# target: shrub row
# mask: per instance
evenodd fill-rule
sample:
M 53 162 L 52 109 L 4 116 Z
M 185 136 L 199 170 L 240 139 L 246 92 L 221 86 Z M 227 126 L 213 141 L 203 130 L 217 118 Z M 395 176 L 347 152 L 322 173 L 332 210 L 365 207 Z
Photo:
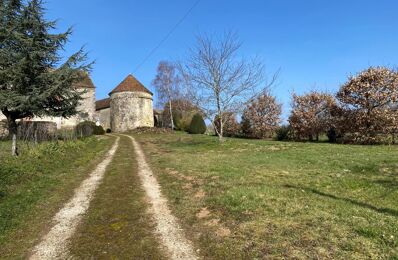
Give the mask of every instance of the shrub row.
M 325 134 L 328 136 L 330 142 L 337 142 L 367 144 L 384 143 L 395 143 L 395 138 L 398 133 L 398 71 L 383 67 L 370 67 L 370 68 L 350 77 L 348 81 L 340 87 L 339 91 L 334 95 L 314 91 L 300 96 L 293 93 L 292 112 L 289 118 L 289 122 L 291 126 L 292 135 L 295 140 L 318 140 L 319 136 Z

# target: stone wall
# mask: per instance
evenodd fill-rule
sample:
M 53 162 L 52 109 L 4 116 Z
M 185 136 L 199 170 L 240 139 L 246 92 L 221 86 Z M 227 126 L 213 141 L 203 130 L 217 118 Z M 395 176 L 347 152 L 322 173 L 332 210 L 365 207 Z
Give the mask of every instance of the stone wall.
M 57 121 L 57 127 L 60 128 L 73 128 L 79 123 L 83 121 L 95 121 L 95 89 L 87 89 L 86 93 L 83 93 L 82 96 L 83 100 L 81 100 L 78 107 L 77 108 L 78 114 L 69 118 L 60 118 L 60 123 L 59 127 Z
M 8 136 L 8 132 L 9 134 L 7 127 L 7 121 L 3 120 L 0 120 L 0 140 L 3 139 L 7 138 Z
M 56 123 L 57 129 L 64 128 L 72 128 L 76 126 L 79 122 L 87 120 L 91 121 L 95 121 L 95 89 L 89 88 L 91 89 L 87 89 L 87 92 L 82 94 L 83 101 L 82 99 L 77 108 L 78 114 L 69 118 L 55 117 L 35 117 L 29 121 L 48 121 Z M 7 118 L 3 115 L 0 111 L 0 120 Z
M 103 109 L 96 111 L 96 118 L 99 123 L 104 129 L 105 130 L 107 129 L 111 129 L 110 120 L 110 108 L 106 108 L 104 109 Z
M 31 140 L 35 138 L 41 140 L 47 140 L 49 135 L 50 136 L 55 134 L 57 127 L 55 122 L 49 121 L 18 121 L 18 139 Z M 0 120 L 0 139 L 4 139 L 8 138 L 9 132 L 7 126 L 7 121 L 3 120 Z
M 153 104 L 152 97 L 149 93 L 139 92 L 118 92 L 111 95 L 110 107 L 111 128 L 113 132 L 123 132 L 134 129 L 140 127 L 154 127 Z

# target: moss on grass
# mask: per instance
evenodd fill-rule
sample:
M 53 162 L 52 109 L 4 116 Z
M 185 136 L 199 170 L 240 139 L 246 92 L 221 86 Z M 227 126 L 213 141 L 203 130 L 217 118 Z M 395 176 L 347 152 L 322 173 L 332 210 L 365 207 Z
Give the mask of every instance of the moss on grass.
M 157 240 L 153 232 L 155 228 L 151 217 L 147 212 L 148 205 L 144 199 L 145 194 L 141 187 L 141 183 L 137 174 L 137 165 L 133 148 L 130 139 L 125 137 L 121 137 L 120 146 L 106 172 L 103 182 L 97 190 L 94 198 L 87 213 L 72 240 L 71 249 L 71 255 L 79 259 L 164 259 Z

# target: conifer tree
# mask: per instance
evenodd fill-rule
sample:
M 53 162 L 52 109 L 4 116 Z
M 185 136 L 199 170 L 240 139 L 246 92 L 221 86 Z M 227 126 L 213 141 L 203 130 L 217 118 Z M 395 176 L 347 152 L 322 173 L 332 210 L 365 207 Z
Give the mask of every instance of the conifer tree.
M 198 113 L 193 116 L 189 129 L 189 133 L 192 134 L 204 134 L 206 131 L 206 125 L 202 116 Z
M 35 116 L 57 116 L 68 117 L 77 113 L 76 108 L 81 98 L 81 92 L 74 88 L 74 84 L 82 79 L 84 73 L 80 72 L 89 70 L 91 64 L 86 63 L 87 57 L 86 53 L 81 49 L 63 62 L 63 58 L 60 54 L 72 32 L 71 28 L 63 33 L 57 34 L 51 33 L 56 27 L 56 21 L 47 21 L 44 17 L 45 10 L 41 0 L 24 1 L 20 0 L 0 0 L 0 110 L 7 118 L 9 132 L 13 140 L 13 146 L 12 151 L 13 155 L 17 154 L 16 146 L 17 120 Z

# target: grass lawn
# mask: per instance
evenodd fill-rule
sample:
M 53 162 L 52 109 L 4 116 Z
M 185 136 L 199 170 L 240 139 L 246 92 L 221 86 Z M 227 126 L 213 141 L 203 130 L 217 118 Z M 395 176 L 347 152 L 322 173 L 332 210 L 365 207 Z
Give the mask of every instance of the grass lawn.
M 174 214 L 180 218 L 189 238 L 191 238 L 200 250 L 200 254 L 207 259 L 288 258 L 389 259 L 398 259 L 398 146 L 366 146 L 264 141 L 239 139 L 229 139 L 220 145 L 214 137 L 176 133 L 159 135 L 143 134 L 135 136 L 142 145 L 147 155 L 149 161 L 161 184 L 164 194 L 169 198 Z
M 29 150 L 25 148 L 19 157 L 15 158 L 10 156 L 10 142 L 0 142 L 0 258 L 25 258 L 27 253 L 46 231 L 52 218 L 59 209 L 72 195 L 74 190 L 98 163 L 114 141 L 113 137 L 94 137 L 73 142 L 43 143 Z

